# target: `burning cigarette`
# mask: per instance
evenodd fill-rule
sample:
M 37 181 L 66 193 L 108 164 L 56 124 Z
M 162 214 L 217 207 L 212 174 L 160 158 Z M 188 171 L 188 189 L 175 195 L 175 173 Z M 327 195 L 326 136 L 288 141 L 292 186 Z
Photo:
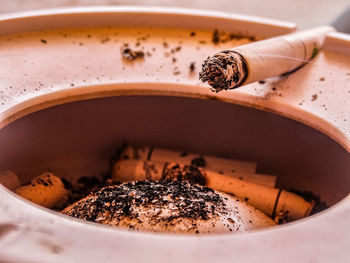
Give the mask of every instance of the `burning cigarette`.
M 20 186 L 20 182 L 18 176 L 12 171 L 2 171 L 4 172 L 0 172 L 0 184 L 1 184 L 5 187 L 6 187 L 11 190 L 13 190 Z
M 157 162 L 161 163 L 172 162 L 187 165 L 193 165 L 224 174 L 243 180 L 263 185 L 270 187 L 274 187 L 276 183 L 276 176 L 261 174 L 256 174 L 255 172 L 257 164 L 253 162 L 249 162 L 215 157 L 211 156 L 203 156 L 192 153 L 182 152 L 150 147 L 140 147 L 126 146 L 122 152 L 120 157 L 123 159 L 137 159 Z
M 291 34 L 268 39 L 245 45 L 231 49 L 222 51 L 205 60 L 202 65 L 202 70 L 199 74 L 199 78 L 204 82 L 207 82 L 212 87 L 212 91 L 218 92 L 222 90 L 233 89 L 243 85 L 266 79 L 267 78 L 289 73 L 299 68 L 308 62 L 317 55 L 323 44 L 325 36 L 335 29 L 329 26 L 324 26 L 309 30 L 301 31 Z
M 123 182 L 129 181 L 150 180 L 186 180 L 192 183 L 204 185 L 217 190 L 233 194 L 273 218 L 277 212 L 288 211 L 290 220 L 300 219 L 310 214 L 313 205 L 307 202 L 302 198 L 296 195 L 280 189 L 272 188 L 240 180 L 224 174 L 220 174 L 214 171 L 206 170 L 190 165 L 183 165 L 175 163 L 163 163 L 138 160 L 120 160 L 114 165 L 112 173 L 112 179 Z
M 16 189 L 15 191 L 18 195 L 39 205 L 49 208 L 51 208 L 55 206 L 65 199 L 67 193 L 63 183 L 60 178 L 52 174 L 47 172 L 42 174 L 39 176 L 32 179 L 29 183 L 22 186 Z

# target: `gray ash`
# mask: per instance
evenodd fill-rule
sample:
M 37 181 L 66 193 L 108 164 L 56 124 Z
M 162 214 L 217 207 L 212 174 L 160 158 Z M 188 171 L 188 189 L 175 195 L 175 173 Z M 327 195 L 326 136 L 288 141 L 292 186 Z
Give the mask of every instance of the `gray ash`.
M 160 217 L 156 220 L 171 222 L 173 219 L 182 218 L 186 218 L 207 220 L 217 215 L 217 213 L 226 213 L 226 207 L 221 197 L 212 189 L 205 187 L 191 184 L 187 182 L 173 181 L 138 181 L 124 183 L 118 186 L 112 186 L 106 187 L 82 200 L 72 205 L 70 209 L 63 211 L 65 214 L 88 221 L 99 222 L 110 219 L 116 220 L 126 217 L 137 220 L 139 216 L 137 210 L 140 206 L 147 207 L 151 206 L 157 209 L 165 209 L 171 202 L 172 212 L 170 216 Z
M 202 64 L 202 70 L 199 74 L 199 78 L 204 82 L 207 81 L 210 86 L 212 86 L 212 91 L 217 92 L 224 90 L 237 88 L 244 80 L 247 74 L 247 68 L 244 59 L 238 54 L 233 51 L 227 50 L 220 52 L 211 57 L 208 57 Z

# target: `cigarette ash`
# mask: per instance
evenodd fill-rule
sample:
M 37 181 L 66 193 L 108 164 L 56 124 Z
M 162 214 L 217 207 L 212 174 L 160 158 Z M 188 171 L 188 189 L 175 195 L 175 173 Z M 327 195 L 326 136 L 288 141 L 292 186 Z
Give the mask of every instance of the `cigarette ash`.
M 203 167 L 203 169 L 206 165 L 206 161 L 204 157 L 200 156 L 191 160 L 191 165 L 195 166 L 196 167 Z
M 126 45 L 121 48 L 121 53 L 124 59 L 125 58 L 127 60 L 132 61 L 140 58 L 144 58 L 145 53 L 141 50 L 133 50 L 128 46 Z
M 193 165 L 187 165 L 181 166 L 178 164 L 174 164 L 172 165 L 168 165 L 164 170 L 162 176 L 162 180 L 186 181 L 187 181 L 193 184 L 206 185 L 206 180 L 205 173 L 202 171 L 197 167 Z
M 209 57 L 203 62 L 202 66 L 202 70 L 199 74 L 199 79 L 204 82 L 208 82 L 209 85 L 213 87 L 210 89 L 214 92 L 218 92 L 222 90 L 232 89 L 236 88 L 241 84 L 244 79 L 246 75 L 246 67 L 243 60 L 238 54 L 234 52 L 229 50 L 224 51 L 220 52 L 211 57 Z
M 34 187 L 34 186 L 38 185 L 42 185 L 46 187 L 54 185 L 53 184 L 51 179 L 51 175 L 48 173 L 44 175 L 43 176 L 42 178 L 38 178 L 34 180 L 28 181 L 21 185 L 23 186 L 30 185 Z
M 195 62 L 191 62 L 189 68 L 190 73 L 193 73 L 195 71 L 196 65 L 195 67 Z
M 87 176 L 83 176 L 78 179 L 77 182 L 73 183 L 64 178 L 60 178 L 67 192 L 67 197 L 63 203 L 59 203 L 56 207 L 52 208 L 57 211 L 61 210 L 64 208 L 85 197 L 91 193 L 99 190 L 103 187 L 120 184 L 120 182 L 117 182 L 110 179 L 110 174 L 106 174 L 98 177 L 94 176 L 89 177 Z
M 63 213 L 74 217 L 93 222 L 117 225 L 122 224 L 125 218 L 135 220 L 141 224 L 145 216 L 140 214 L 140 206 L 153 211 L 160 211 L 153 216 L 148 218 L 153 224 L 166 223 L 170 224 L 180 218 L 185 218 L 199 220 L 208 220 L 215 217 L 219 214 L 227 214 L 228 210 L 222 197 L 213 190 L 209 188 L 197 185 L 193 185 L 187 182 L 170 180 L 168 181 L 140 181 L 124 183 L 118 186 L 112 186 L 106 187 L 95 193 L 91 194 L 84 199 L 77 202 L 64 210 Z
M 238 34 L 222 32 L 218 31 L 220 30 L 215 29 L 212 34 L 212 43 L 216 45 L 217 44 L 221 43 L 225 43 L 229 41 L 243 39 L 247 39 L 252 42 L 258 40 L 253 36 L 246 36 Z

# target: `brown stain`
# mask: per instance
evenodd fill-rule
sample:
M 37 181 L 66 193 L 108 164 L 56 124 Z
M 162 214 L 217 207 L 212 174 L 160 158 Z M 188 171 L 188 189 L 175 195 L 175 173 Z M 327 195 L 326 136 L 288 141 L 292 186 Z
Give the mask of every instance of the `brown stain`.
M 38 240 L 37 243 L 38 245 L 46 249 L 50 252 L 54 254 L 59 254 L 63 252 L 63 248 L 59 245 L 55 244 L 50 241 L 45 239 L 40 239 L 42 240 Z
M 18 229 L 18 226 L 14 224 L 8 223 L 3 223 L 5 224 L 0 224 L 0 239 L 4 237 L 9 234 L 9 233 Z
M 277 93 L 275 88 L 272 92 L 268 92 L 263 95 L 263 97 L 259 97 L 258 99 L 265 100 L 269 100 L 273 97 L 277 96 Z
M 218 97 L 216 96 L 206 95 L 205 98 L 210 100 L 219 101 L 224 101 L 222 100 Z

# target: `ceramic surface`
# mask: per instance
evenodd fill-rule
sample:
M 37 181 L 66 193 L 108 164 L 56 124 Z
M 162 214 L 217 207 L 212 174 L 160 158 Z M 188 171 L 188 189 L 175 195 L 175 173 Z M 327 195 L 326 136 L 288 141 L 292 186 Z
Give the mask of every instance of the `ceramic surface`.
M 83 261 L 87 262 L 124 260 L 134 262 L 146 259 L 150 262 L 194 262 L 224 262 L 238 260 L 245 262 L 346 262 L 349 239 L 350 201 L 347 195 L 349 180 L 345 173 L 349 170 L 350 132 L 350 116 L 347 104 L 350 97 L 350 40 L 348 35 L 333 33 L 327 36 L 324 48 L 313 61 L 291 75 L 267 80 L 265 84 L 254 83 L 236 90 L 214 94 L 196 78 L 201 62 L 206 56 L 224 48 L 244 44 L 247 39 L 240 39 L 218 45 L 211 44 L 211 33 L 214 29 L 263 38 L 295 31 L 293 24 L 256 18 L 199 11 L 127 8 L 82 9 L 46 11 L 0 17 L 0 100 L 0 135 L 11 140 L 3 140 L 2 168 L 9 168 L 10 164 L 23 162 L 23 171 L 35 173 L 40 168 L 28 165 L 39 161 L 32 159 L 29 150 L 31 140 L 25 141 L 21 136 L 28 130 L 34 132 L 25 135 L 38 143 L 38 149 L 45 149 L 43 142 L 53 134 L 62 132 L 61 141 L 71 131 L 77 131 L 80 123 L 89 130 L 83 137 L 95 141 L 107 132 L 101 127 L 109 122 L 105 120 L 96 127 L 90 117 L 97 122 L 105 110 L 120 104 L 120 110 L 127 110 L 130 105 L 140 105 L 129 110 L 131 115 L 116 115 L 120 123 L 130 125 L 124 129 L 133 132 L 119 135 L 139 142 L 148 141 L 167 146 L 171 144 L 143 131 L 147 124 L 131 126 L 141 111 L 151 114 L 146 119 L 154 122 L 163 134 L 167 131 L 161 123 L 167 122 L 171 107 L 180 110 L 179 103 L 183 103 L 186 111 L 173 115 L 177 117 L 188 115 L 184 120 L 191 120 L 191 114 L 203 117 L 202 127 L 210 127 L 204 116 L 213 121 L 223 109 L 247 118 L 237 119 L 238 124 L 249 122 L 252 129 L 255 116 L 264 116 L 289 127 L 289 121 L 296 120 L 290 127 L 304 129 L 321 145 L 331 144 L 329 153 L 339 156 L 339 178 L 330 186 L 341 189 L 339 195 L 326 197 L 334 206 L 323 213 L 288 225 L 249 234 L 195 237 L 158 234 L 135 233 L 113 229 L 68 218 L 20 199 L 7 189 L 0 187 L 0 205 L 1 221 L 0 258 L 4 261 L 42 262 Z M 137 49 L 138 40 L 149 54 L 142 61 L 124 62 L 119 49 L 126 43 Z M 182 142 L 184 147 L 212 153 L 223 151 L 234 155 L 218 140 L 204 147 L 197 139 L 189 144 Z M 40 124 L 40 118 L 45 121 L 52 120 L 53 129 L 42 133 L 42 141 L 36 139 L 44 122 Z M 318 191 L 326 190 L 328 177 L 320 171 L 321 184 L 315 184 Z M 219 122 L 234 133 L 234 125 L 230 125 L 230 115 Z M 302 133 L 282 135 L 279 142 L 302 135 Z M 52 119 L 51 113 L 61 111 L 63 120 Z M 42 152 L 42 156 L 55 156 L 55 149 Z M 19 152 L 17 161 L 15 152 L 22 146 L 29 158 Z M 267 111 L 292 119 L 286 122 Z M 69 119 L 69 113 L 78 117 L 80 108 L 81 120 Z M 87 164 L 88 154 L 82 154 L 81 163 Z M 303 185 L 303 176 L 295 178 L 296 184 Z M 328 136 L 315 132 L 300 123 L 306 124 Z M 189 71 L 189 65 L 194 62 L 196 66 L 195 72 Z M 281 184 L 294 180 L 286 175 Z M 313 145 L 310 155 L 317 153 L 317 146 Z M 195 109 L 203 109 L 204 115 L 197 115 Z M 239 140 L 223 134 L 232 143 Z M 106 164 L 90 168 L 97 171 Z M 196 130 L 192 127 L 189 133 L 190 138 Z M 252 137 L 259 138 L 259 133 L 254 131 Z M 113 124 L 115 131 L 124 131 Z M 190 37 L 191 31 L 196 31 L 196 36 Z M 332 144 L 329 138 L 334 140 L 340 145 Z M 59 165 L 53 161 L 52 165 L 58 169 Z M 245 157 L 254 157 L 248 151 Z M 66 168 L 75 166 L 66 162 Z M 65 126 L 65 117 L 70 125 Z M 171 52 L 179 46 L 180 50 Z M 281 128 L 283 134 L 289 133 Z M 59 152 L 63 156 L 63 147 Z

